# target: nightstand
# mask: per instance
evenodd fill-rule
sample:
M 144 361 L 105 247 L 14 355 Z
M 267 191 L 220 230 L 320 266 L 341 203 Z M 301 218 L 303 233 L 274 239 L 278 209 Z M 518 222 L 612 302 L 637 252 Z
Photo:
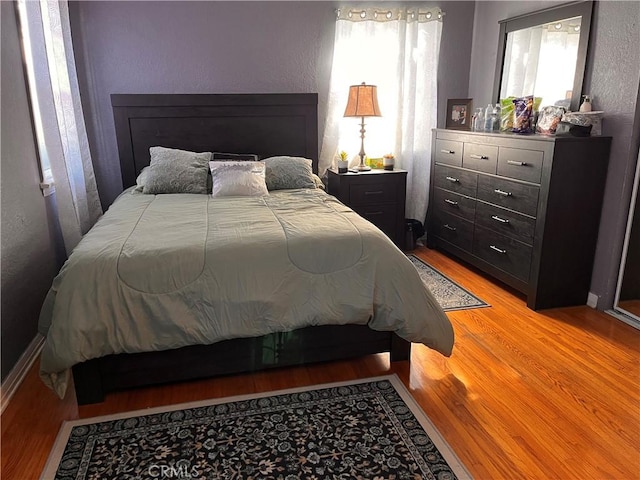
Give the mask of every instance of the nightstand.
M 406 180 L 407 172 L 401 169 L 387 170 L 376 169 L 356 173 L 350 172 L 339 174 L 336 170 L 328 169 L 328 192 L 344 204 L 375 225 L 381 230 L 400 248 L 404 249 L 405 237 L 404 233 L 405 223 Z

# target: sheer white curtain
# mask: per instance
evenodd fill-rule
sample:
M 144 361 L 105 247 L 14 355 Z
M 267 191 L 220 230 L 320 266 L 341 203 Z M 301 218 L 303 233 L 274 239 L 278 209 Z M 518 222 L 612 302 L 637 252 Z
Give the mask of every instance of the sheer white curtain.
M 45 194 L 55 189 L 59 220 L 67 255 L 102 214 L 89 148 L 82 108 L 72 45 L 68 7 L 67 1 L 37 1 L 20 0 L 18 5 L 25 52 L 33 112 L 44 184 L 53 184 L 53 188 L 45 188 Z
M 427 211 L 431 142 L 431 129 L 436 127 L 437 111 L 437 72 L 443 13 L 439 9 L 397 8 L 351 8 L 347 6 L 338 9 L 333 60 L 326 122 L 320 157 L 320 174 L 331 166 L 338 152 L 345 150 L 354 164 L 358 162 L 358 153 L 360 149 L 359 119 L 343 117 L 350 85 L 365 83 L 377 86 L 381 117 L 365 118 L 365 150 L 368 157 L 377 158 L 392 152 L 396 158 L 396 166 L 408 171 L 406 216 L 423 221 Z

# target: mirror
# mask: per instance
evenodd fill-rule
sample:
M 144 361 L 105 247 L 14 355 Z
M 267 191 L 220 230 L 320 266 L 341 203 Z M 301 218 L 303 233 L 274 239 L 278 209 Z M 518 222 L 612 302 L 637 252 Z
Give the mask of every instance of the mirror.
M 574 112 L 579 109 L 592 14 L 592 1 L 562 5 L 501 21 L 493 99 L 495 103 L 501 98 L 531 95 L 542 98 L 541 105 L 564 105 Z
M 627 317 L 625 321 L 640 329 L 640 186 L 640 153 L 636 167 L 636 173 L 625 239 L 614 308 Z

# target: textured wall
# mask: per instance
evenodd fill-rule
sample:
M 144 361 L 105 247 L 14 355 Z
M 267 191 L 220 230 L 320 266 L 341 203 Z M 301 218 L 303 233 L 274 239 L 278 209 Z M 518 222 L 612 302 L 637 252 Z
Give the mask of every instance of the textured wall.
M 319 92 L 321 115 L 327 94 L 332 56 L 335 17 L 333 5 L 323 2 L 109 2 L 73 2 L 70 7 L 74 45 L 81 85 L 85 93 L 84 104 L 99 189 L 104 207 L 109 205 L 122 189 L 110 98 L 111 93 L 287 93 Z
M 595 3 L 594 13 L 584 87 L 584 92 L 593 96 L 595 109 L 605 111 L 602 133 L 613 137 L 602 216 L 592 280 L 591 291 L 599 297 L 598 308 L 606 309 L 612 306 L 614 296 L 635 163 L 638 152 L 638 133 L 640 126 L 634 119 L 640 78 L 640 28 L 638 20 L 640 16 L 640 2 L 606 1 Z M 469 95 L 485 104 L 491 101 L 497 53 L 498 21 L 504 19 L 559 4 L 564 2 L 499 1 L 495 2 L 477 2 L 476 10 L 469 88 Z
M 446 121 L 446 110 L 447 100 L 451 98 L 467 98 L 469 87 L 469 75 L 472 49 L 475 2 L 452 1 L 454 2 L 439 2 L 445 13 L 440 50 L 440 55 L 438 69 L 438 128 L 444 128 Z
M 613 136 L 609 166 L 591 289 L 598 297 L 598 308 L 609 309 L 613 304 L 617 282 L 622 248 L 640 139 L 640 125 L 637 113 L 639 97 L 640 75 L 640 2 L 608 1 L 596 3 L 584 91 L 592 95 L 595 109 L 606 111 L 603 123 L 603 134 Z
M 71 2 L 70 9 L 75 50 L 99 189 L 104 207 L 109 205 L 122 188 L 109 94 L 114 93 L 240 93 L 319 92 L 319 135 L 322 139 L 333 50 L 336 2 L 93 2 Z M 442 40 L 439 100 L 445 104 L 447 98 L 463 97 L 467 95 L 474 2 L 441 2 L 446 13 Z
M 1 265 L 1 376 L 3 380 L 29 344 L 36 336 L 40 306 L 56 272 L 56 253 L 50 236 L 46 202 L 39 188 L 40 177 L 25 85 L 16 20 L 13 2 L 0 2 L 1 32 L 1 141 Z

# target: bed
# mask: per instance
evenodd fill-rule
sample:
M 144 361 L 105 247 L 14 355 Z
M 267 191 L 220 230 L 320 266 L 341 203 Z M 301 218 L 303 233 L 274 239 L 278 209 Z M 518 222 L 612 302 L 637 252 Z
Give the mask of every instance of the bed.
M 393 361 L 409 359 L 411 341 L 419 341 L 449 356 L 454 338 L 451 325 L 429 292 L 425 290 L 412 265 L 383 233 L 319 188 L 272 190 L 265 196 L 214 198 L 209 195 L 181 194 L 134 195 L 139 176 L 151 161 L 150 150 L 158 146 L 195 152 L 253 153 L 264 159 L 285 155 L 310 159 L 314 174 L 318 170 L 317 94 L 143 95 L 111 95 L 124 191 L 81 242 L 58 275 L 41 311 L 40 331 L 46 338 L 41 361 L 41 377 L 60 397 L 66 393 L 68 370 L 72 368 L 77 404 L 101 402 L 109 391 L 155 384 L 389 352 Z

